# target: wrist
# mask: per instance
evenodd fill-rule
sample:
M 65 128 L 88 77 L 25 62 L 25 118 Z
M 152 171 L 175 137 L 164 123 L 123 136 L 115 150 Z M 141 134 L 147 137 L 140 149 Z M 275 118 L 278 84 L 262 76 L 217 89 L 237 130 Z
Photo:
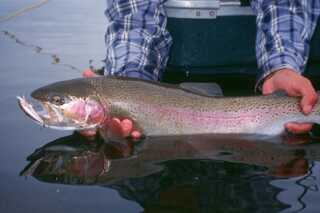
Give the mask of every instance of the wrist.
M 272 79 L 273 79 L 273 77 L 281 75 L 286 76 L 291 75 L 289 76 L 294 75 L 301 75 L 301 73 L 297 71 L 292 68 L 288 67 L 283 67 L 285 68 L 280 68 L 275 70 L 271 72 L 263 78 L 262 83 L 263 84 L 268 81 Z

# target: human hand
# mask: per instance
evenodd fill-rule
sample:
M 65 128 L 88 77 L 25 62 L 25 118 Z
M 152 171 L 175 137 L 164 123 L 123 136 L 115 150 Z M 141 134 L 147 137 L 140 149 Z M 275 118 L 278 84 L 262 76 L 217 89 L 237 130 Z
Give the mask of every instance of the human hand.
M 134 129 L 134 126 L 132 120 L 128 119 L 124 119 L 120 120 L 119 118 L 113 117 L 113 118 L 104 123 L 102 127 L 101 128 L 101 134 L 110 138 L 123 138 L 130 137 L 134 140 L 139 140 L 141 137 L 141 133 L 138 131 Z M 85 130 L 79 131 L 80 134 L 88 138 L 93 138 L 95 137 L 97 133 L 97 129 L 92 129 L 90 130 Z
M 99 76 L 95 73 L 89 68 L 85 70 L 82 72 L 82 77 L 88 77 L 86 78 L 91 77 L 95 77 Z
M 318 96 L 313 86 L 309 80 L 291 69 L 285 68 L 286 69 L 281 69 L 271 74 L 263 83 L 262 87 L 262 91 L 263 95 L 267 95 L 272 93 L 276 91 L 282 91 L 286 92 L 290 96 L 296 96 L 301 97 L 300 105 L 301 109 L 304 114 L 309 114 L 314 106 L 317 102 Z M 296 133 L 296 134 L 308 132 L 312 129 L 312 124 L 308 123 L 289 123 L 285 125 L 285 126 L 288 131 L 292 133 Z
M 141 137 L 141 133 L 138 131 L 134 129 L 134 126 L 132 120 L 126 118 L 121 120 L 121 119 L 114 117 L 112 118 L 107 120 L 101 130 L 104 131 L 103 134 L 109 134 L 111 138 L 112 137 L 118 137 L 122 138 L 129 137 L 133 138 L 135 140 L 139 140 Z M 80 131 L 79 133 L 84 136 L 90 138 L 94 138 L 97 133 L 97 129 L 91 129 L 93 130 L 88 130 Z M 82 76 L 85 77 L 94 77 L 99 76 L 90 69 L 88 69 L 83 71 Z

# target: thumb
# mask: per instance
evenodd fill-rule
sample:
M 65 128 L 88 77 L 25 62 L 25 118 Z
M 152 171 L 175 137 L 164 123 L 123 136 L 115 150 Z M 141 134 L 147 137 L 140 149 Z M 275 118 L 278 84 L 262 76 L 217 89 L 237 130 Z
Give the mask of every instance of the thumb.
M 263 95 L 267 95 L 272 93 L 277 89 L 274 86 L 272 79 L 269 78 L 265 80 L 262 86 L 262 93 Z
M 309 114 L 312 110 L 312 109 L 317 102 L 318 98 L 318 96 L 314 89 L 312 89 L 308 91 L 302 93 L 302 98 L 300 103 L 302 111 L 306 114 Z

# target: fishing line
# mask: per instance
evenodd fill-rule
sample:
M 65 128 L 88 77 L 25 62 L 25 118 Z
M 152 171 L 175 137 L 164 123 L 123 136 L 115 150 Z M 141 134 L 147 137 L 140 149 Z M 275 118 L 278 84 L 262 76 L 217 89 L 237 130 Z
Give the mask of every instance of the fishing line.
M 82 70 L 70 64 L 62 63 L 61 64 L 61 59 L 57 54 L 46 52 L 41 47 L 31 44 L 29 44 L 17 38 L 14 34 L 4 30 L 1 32 L 6 36 L 15 41 L 16 43 L 26 47 L 32 48 L 35 53 L 45 55 L 52 57 L 52 64 L 55 64 L 70 68 L 71 69 L 76 71 L 82 73 Z M 0 23 L 3 22 L 8 21 L 17 17 L 21 16 L 26 13 L 34 10 L 50 2 L 50 0 L 42 0 L 40 1 L 25 7 L 21 9 L 11 13 L 3 17 L 0 17 Z M 89 67 L 93 70 L 98 70 L 100 69 L 94 68 L 93 61 L 94 60 L 90 60 L 89 63 Z
M 3 17 L 0 17 L 0 22 L 3 22 L 8 21 L 12 19 L 20 16 L 24 14 L 40 7 L 44 5 L 45 4 L 46 4 L 51 0 L 42 0 L 42 1 L 32 4 L 21 9 L 14 12 L 10 13 L 7 15 Z
M 66 67 L 81 73 L 82 71 L 82 70 L 70 64 L 64 63 L 61 62 L 61 58 L 56 54 L 48 52 L 45 51 L 42 47 L 22 41 L 21 39 L 17 38 L 17 36 L 12 33 L 8 31 L 3 30 L 2 33 L 6 36 L 12 40 L 16 41 L 14 42 L 20 45 L 28 48 L 32 48 L 33 51 L 38 54 L 48 56 L 52 58 L 52 64 L 54 65 L 58 65 Z
M 40 47 L 23 41 L 18 38 L 14 34 L 9 32 L 10 31 L 3 30 L 2 33 L 9 38 L 13 40 L 18 44 L 23 46 L 26 47 L 32 48 L 34 52 L 38 54 L 50 56 L 52 59 L 52 64 L 55 64 L 67 67 L 71 69 L 80 72 L 82 71 L 78 68 L 72 65 L 64 63 L 61 63 L 61 59 L 57 54 L 46 52 Z M 25 7 L 21 9 L 11 13 L 3 17 L 0 17 L 0 23 L 3 22 L 8 21 L 17 17 L 21 16 L 26 13 L 34 10 L 50 2 L 50 0 L 42 0 L 40 1 Z

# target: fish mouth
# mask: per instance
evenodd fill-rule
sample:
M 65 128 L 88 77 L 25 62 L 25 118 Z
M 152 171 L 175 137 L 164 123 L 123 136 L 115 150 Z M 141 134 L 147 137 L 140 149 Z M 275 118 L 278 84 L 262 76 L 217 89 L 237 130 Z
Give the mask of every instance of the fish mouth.
M 69 117 L 65 115 L 63 108 L 55 105 L 48 102 L 43 102 L 35 100 L 32 104 L 24 97 L 17 96 L 19 106 L 25 114 L 38 124 L 44 127 L 61 130 L 85 130 L 94 129 L 98 127 L 101 123 L 93 123 L 91 124 L 87 122 L 87 119 L 79 120 L 73 118 L 69 118 Z

